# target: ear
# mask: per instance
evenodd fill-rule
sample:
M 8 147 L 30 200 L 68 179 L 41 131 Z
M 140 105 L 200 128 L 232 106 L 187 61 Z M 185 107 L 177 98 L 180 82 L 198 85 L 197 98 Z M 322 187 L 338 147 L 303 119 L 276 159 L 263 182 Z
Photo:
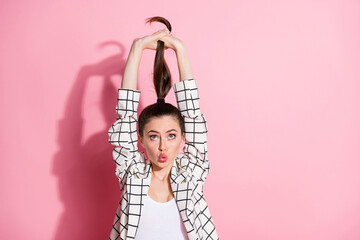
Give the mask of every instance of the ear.
M 185 131 L 182 135 L 182 142 L 184 145 L 185 141 Z
M 139 134 L 138 133 L 138 138 L 141 145 L 141 146 L 145 148 L 144 145 L 143 140 Z
M 185 134 L 184 132 L 181 136 L 181 145 L 182 153 L 184 151 L 185 147 L 186 140 L 185 135 Z

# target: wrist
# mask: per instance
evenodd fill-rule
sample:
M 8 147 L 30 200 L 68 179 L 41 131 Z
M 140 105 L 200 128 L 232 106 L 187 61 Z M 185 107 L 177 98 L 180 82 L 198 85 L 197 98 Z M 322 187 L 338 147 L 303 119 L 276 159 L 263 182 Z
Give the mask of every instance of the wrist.
M 177 55 L 178 54 L 186 53 L 186 48 L 184 43 L 183 42 L 179 42 L 179 43 L 175 45 L 175 49 L 174 49 Z
M 131 47 L 131 51 L 135 52 L 139 52 L 140 51 L 141 53 L 144 49 L 144 45 L 142 39 L 138 38 L 134 39 L 134 40 Z

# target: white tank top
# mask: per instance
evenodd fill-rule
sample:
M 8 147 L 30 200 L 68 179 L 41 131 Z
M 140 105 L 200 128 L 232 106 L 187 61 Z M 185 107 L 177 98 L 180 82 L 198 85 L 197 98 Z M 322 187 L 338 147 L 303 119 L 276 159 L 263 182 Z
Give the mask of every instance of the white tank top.
M 147 195 L 144 199 L 144 203 L 136 235 L 135 240 L 188 240 L 187 234 L 176 203 L 174 198 L 167 202 L 162 203 L 160 202 L 156 202 Z

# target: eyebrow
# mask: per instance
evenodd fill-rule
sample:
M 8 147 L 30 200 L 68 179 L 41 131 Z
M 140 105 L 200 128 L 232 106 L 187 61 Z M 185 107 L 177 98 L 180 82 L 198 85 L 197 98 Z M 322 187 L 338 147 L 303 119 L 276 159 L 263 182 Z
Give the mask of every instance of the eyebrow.
M 166 133 L 173 131 L 177 132 L 177 130 L 173 129 L 169 129 L 171 130 L 166 131 Z M 147 133 L 149 134 L 151 132 L 159 133 L 160 132 L 153 130 L 151 130 Z

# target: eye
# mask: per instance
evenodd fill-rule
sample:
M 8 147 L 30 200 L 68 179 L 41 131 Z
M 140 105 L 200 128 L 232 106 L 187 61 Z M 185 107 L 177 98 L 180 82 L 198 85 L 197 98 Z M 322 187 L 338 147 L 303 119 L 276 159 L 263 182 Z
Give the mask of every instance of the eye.
M 152 140 L 156 140 L 157 139 L 157 135 L 150 135 L 150 139 Z
M 176 137 L 176 135 L 174 134 L 169 134 L 168 138 L 171 139 L 175 139 Z

